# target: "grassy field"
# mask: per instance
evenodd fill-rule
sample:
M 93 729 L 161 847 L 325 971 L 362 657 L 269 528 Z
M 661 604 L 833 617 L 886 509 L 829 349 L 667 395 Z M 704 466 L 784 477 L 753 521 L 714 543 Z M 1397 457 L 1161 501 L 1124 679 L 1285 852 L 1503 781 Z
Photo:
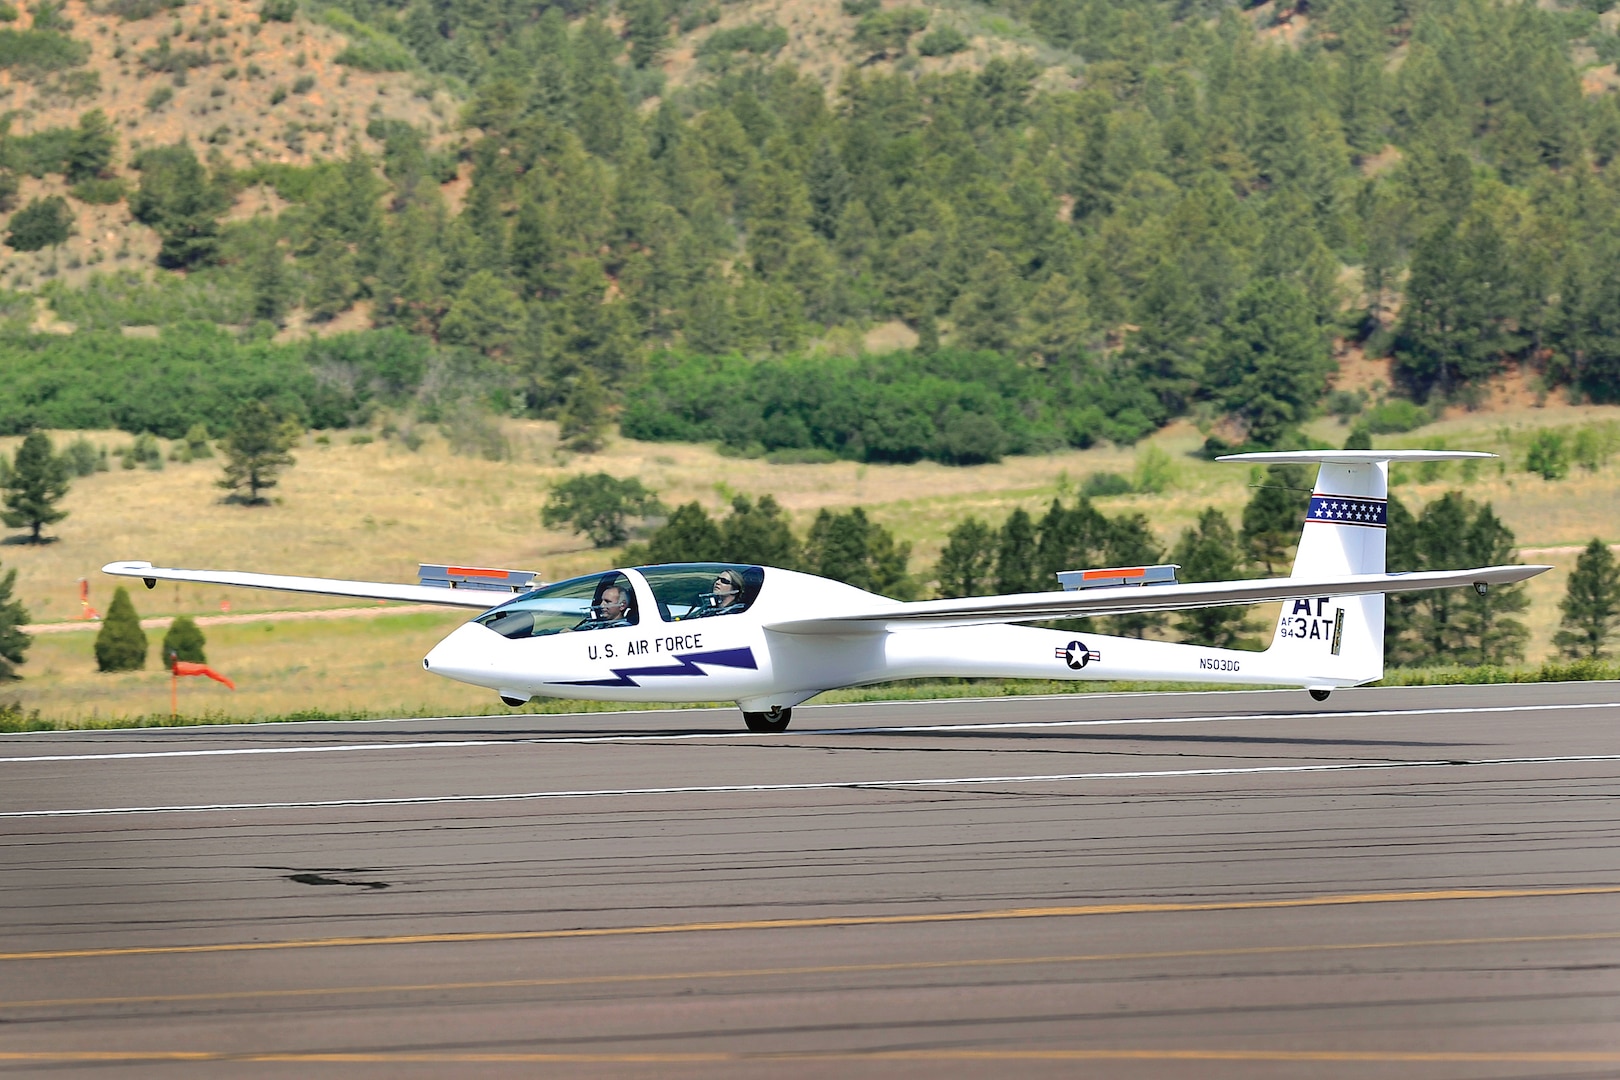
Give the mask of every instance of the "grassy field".
M 1071 451 L 964 469 L 937 465 L 779 464 L 721 456 L 709 447 L 615 441 L 603 454 L 574 458 L 559 452 L 552 424 L 509 420 L 510 461 L 456 457 L 431 429 L 416 452 L 388 438 L 358 445 L 339 432 L 324 444 L 307 437 L 270 507 L 251 509 L 220 501 L 218 459 L 104 473 L 76 481 L 54 544 L 0 546 L 0 567 L 18 569 L 17 592 L 37 622 L 67 620 L 79 613 L 77 579 L 90 579 L 92 603 L 104 610 L 114 583 L 97 572 L 105 561 L 140 557 L 158 563 L 409 581 L 419 561 L 450 561 L 535 569 L 551 580 L 610 564 L 614 553 L 594 550 L 581 537 L 540 527 L 538 511 L 550 482 L 584 470 L 638 476 L 672 505 L 696 499 L 718 513 L 735 493 L 776 495 L 803 529 L 820 508 L 860 505 L 914 546 L 913 568 L 927 574 L 951 526 L 971 513 L 996 522 L 1017 505 L 1039 512 L 1054 496 L 1069 498 L 1088 474 L 1104 470 L 1130 474 L 1147 445 L 1164 450 L 1173 460 L 1174 478 L 1163 494 L 1117 496 L 1098 502 L 1107 513 L 1139 510 L 1152 519 L 1167 546 L 1204 506 L 1215 505 L 1235 519 L 1249 496 L 1250 471 L 1189 457 L 1203 438 L 1189 423 L 1172 427 L 1141 448 Z M 222 626 L 209 628 L 209 658 L 241 686 L 235 694 L 203 679 L 182 683 L 183 710 L 242 716 L 283 714 L 306 710 L 435 714 L 488 711 L 490 695 L 425 675 L 419 659 L 464 613 L 355 620 Z M 1403 478 L 1396 491 L 1413 509 L 1455 487 L 1491 504 L 1518 536 L 1527 560 L 1553 563 L 1557 569 L 1531 583 L 1531 664 L 1548 656 L 1565 580 L 1579 546 L 1594 536 L 1620 542 L 1613 509 L 1620 494 L 1620 461 L 1551 484 L 1523 471 L 1525 446 L 1536 429 L 1614 424 L 1620 409 L 1528 407 L 1461 415 L 1387 442 L 1497 451 L 1505 458 L 1467 476 L 1458 468 Z M 38 636 L 19 682 L 0 688 L 0 699 L 61 720 L 167 712 L 166 674 L 98 675 L 87 632 Z M 216 613 L 227 599 L 235 613 L 340 606 L 344 601 L 167 584 L 132 594 L 143 617 Z M 1329 419 L 1314 432 L 1323 442 L 1342 442 L 1345 430 Z M 122 433 L 92 433 L 91 439 L 113 448 L 130 442 Z M 12 453 L 13 440 L 0 440 L 0 452 Z

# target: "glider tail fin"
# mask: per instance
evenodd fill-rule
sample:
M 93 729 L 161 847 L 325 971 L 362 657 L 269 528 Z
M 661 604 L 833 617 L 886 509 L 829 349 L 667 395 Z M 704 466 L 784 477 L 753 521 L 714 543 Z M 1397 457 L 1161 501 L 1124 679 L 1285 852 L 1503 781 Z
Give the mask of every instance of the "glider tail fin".
M 1319 472 L 1306 512 L 1291 578 L 1306 580 L 1385 572 L 1389 462 L 1393 460 L 1444 460 L 1492 455 L 1442 451 L 1320 451 L 1236 455 L 1221 459 L 1276 463 L 1319 464 Z M 1287 670 L 1299 672 L 1300 682 L 1322 689 L 1374 681 L 1383 676 L 1385 594 L 1371 594 L 1284 601 L 1268 654 L 1288 664 Z
M 1353 463 L 1322 462 L 1307 510 L 1291 576 L 1300 580 L 1349 574 L 1382 574 L 1386 568 L 1387 496 L 1388 461 Z M 1301 672 L 1325 677 L 1323 687 L 1373 681 L 1383 676 L 1385 597 L 1384 593 L 1284 602 L 1269 653 L 1298 662 Z

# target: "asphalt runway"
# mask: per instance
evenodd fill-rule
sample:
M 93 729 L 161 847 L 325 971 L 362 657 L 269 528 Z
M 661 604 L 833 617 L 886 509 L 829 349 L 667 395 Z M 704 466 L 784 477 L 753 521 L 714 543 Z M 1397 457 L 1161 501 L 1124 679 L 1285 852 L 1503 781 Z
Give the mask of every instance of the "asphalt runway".
M 1063 697 L 800 708 L 786 734 L 747 734 L 731 710 L 0 735 L 0 1073 L 77 1076 L 842 1076 L 1402 1077 L 1617 1077 L 1620 1062 L 1620 684 L 1345 690 L 1319 705 L 1301 691 Z

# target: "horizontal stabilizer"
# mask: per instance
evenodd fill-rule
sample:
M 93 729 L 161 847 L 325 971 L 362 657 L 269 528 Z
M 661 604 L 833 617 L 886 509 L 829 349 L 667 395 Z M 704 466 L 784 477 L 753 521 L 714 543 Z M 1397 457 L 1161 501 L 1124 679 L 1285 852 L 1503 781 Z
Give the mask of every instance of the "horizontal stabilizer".
M 1418 591 L 1442 588 L 1511 584 L 1551 570 L 1547 565 L 1510 565 L 1464 570 L 1348 575 L 1322 579 L 1276 578 L 1219 582 L 1170 584 L 1147 588 L 1124 586 L 1091 590 L 1033 593 L 898 603 L 864 612 L 785 620 L 764 625 L 767 630 L 797 634 L 841 634 L 880 632 L 892 628 L 930 626 L 960 626 L 1252 604 L 1306 598 Z
M 1414 450 L 1334 450 L 1257 452 L 1220 456 L 1214 460 L 1222 462 L 1250 462 L 1264 464 L 1333 464 L 1350 465 L 1389 462 L 1413 462 L 1488 459 L 1498 456 L 1489 452 L 1412 449 Z
M 235 571 L 197 570 L 156 567 L 146 561 L 111 562 L 101 569 L 108 575 L 142 578 L 150 589 L 158 580 L 233 586 L 356 598 L 399 601 L 486 610 L 510 598 L 488 590 L 483 590 L 268 574 Z

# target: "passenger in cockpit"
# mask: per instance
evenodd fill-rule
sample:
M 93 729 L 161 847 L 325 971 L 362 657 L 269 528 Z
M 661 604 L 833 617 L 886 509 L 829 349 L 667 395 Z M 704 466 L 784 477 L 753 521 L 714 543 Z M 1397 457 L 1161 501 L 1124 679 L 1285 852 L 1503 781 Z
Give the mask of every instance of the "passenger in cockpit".
M 732 569 L 727 569 L 720 572 L 715 579 L 712 592 L 703 598 L 705 602 L 689 614 L 687 618 L 736 613 L 741 612 L 747 606 L 743 599 L 743 581 L 740 573 Z

